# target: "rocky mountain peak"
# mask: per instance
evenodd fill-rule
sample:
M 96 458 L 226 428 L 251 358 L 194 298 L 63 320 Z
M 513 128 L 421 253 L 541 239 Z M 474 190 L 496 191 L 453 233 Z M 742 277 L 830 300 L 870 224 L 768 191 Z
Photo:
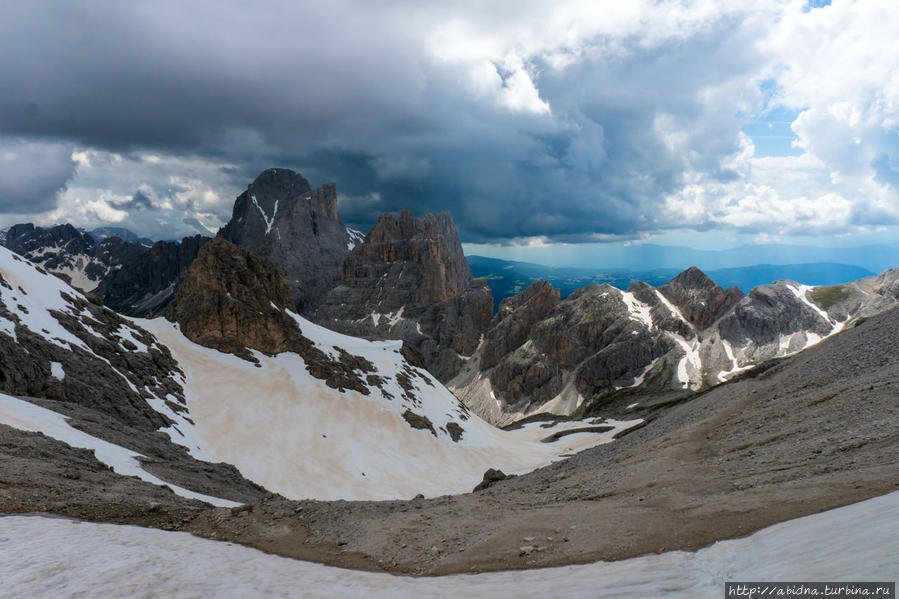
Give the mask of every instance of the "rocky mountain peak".
M 259 255 L 269 258 L 275 266 L 285 273 L 295 307 L 302 313 L 311 313 L 318 304 L 322 296 L 339 282 L 342 263 L 354 240 L 339 215 L 336 187 L 334 183 L 327 183 L 313 190 L 308 181 L 295 171 L 282 168 L 271 168 L 262 172 L 235 201 L 231 220 L 218 232 L 218 236 Z
M 298 173 L 290 169 L 273 167 L 266 169 L 259 174 L 249 186 L 250 190 L 265 193 L 273 193 L 283 192 L 288 194 L 295 193 L 301 193 L 311 190 L 308 180 Z
M 463 252 L 457 231 L 450 217 L 445 213 L 425 215 L 416 219 L 410 210 L 403 210 L 395 217 L 391 214 L 381 215 L 363 243 L 355 247 L 346 258 L 343 267 L 343 279 L 345 283 L 367 285 L 366 281 L 373 279 L 386 279 L 374 283 L 389 293 L 385 304 L 382 300 L 382 307 L 390 311 L 410 302 L 425 303 L 441 302 L 464 291 L 472 281 L 473 277 Z
M 344 261 L 342 282 L 326 295 L 316 314 L 316 320 L 328 327 L 347 334 L 382 339 L 402 339 L 419 351 L 427 368 L 440 380 L 448 380 L 464 362 L 459 356 L 468 356 L 473 352 L 492 317 L 493 297 L 484 280 L 474 279 L 463 253 L 457 230 L 447 214 L 427 214 L 417 218 L 407 209 L 396 215 L 383 214 L 362 243 L 353 248 Z
M 83 253 L 88 251 L 97 244 L 90 235 L 69 224 L 58 225 L 48 228 L 36 227 L 31 223 L 13 225 L 8 231 L 7 236 L 6 246 L 17 253 L 22 254 L 44 248 L 66 249 L 69 253 Z
M 736 286 L 727 289 L 723 289 L 697 267 L 693 266 L 679 274 L 666 284 L 657 289 L 673 304 L 680 310 L 685 319 L 698 329 L 702 330 L 707 328 L 745 296 Z
M 547 281 L 542 280 L 533 282 L 517 295 L 504 299 L 500 302 L 496 320 L 500 320 L 526 306 L 532 311 L 547 313 L 560 302 L 560 291 L 556 289 Z
M 218 236 L 252 251 L 257 251 L 264 244 L 279 210 L 286 210 L 289 202 L 295 201 L 301 195 L 310 192 L 311 188 L 308 181 L 295 171 L 279 168 L 271 168 L 262 172 L 235 201 L 231 220 L 219 231 Z
M 711 279 L 702 270 L 695 266 L 691 266 L 674 277 L 669 283 L 674 286 L 685 288 L 702 289 L 711 290 L 719 286 Z

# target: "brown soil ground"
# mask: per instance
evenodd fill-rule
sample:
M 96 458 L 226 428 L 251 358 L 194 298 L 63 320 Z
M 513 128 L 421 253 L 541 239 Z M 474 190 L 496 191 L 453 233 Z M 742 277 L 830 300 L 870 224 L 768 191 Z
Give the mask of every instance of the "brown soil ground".
M 271 553 L 347 567 L 421 575 L 549 566 L 626 558 L 652 552 L 680 549 L 694 550 L 718 540 L 743 536 L 768 525 L 899 490 L 899 309 L 872 318 L 798 355 L 749 372 L 739 380 L 678 400 L 645 397 L 637 400 L 648 425 L 608 445 L 598 447 L 527 475 L 502 481 L 476 493 L 425 500 L 378 502 L 293 502 L 271 494 L 260 497 L 252 485 L 237 481 L 249 505 L 229 510 L 182 499 L 163 488 L 115 475 L 85 452 L 38 435 L 0 426 L 0 513 L 45 512 L 88 520 L 129 523 L 190 532 L 201 536 L 245 544 Z

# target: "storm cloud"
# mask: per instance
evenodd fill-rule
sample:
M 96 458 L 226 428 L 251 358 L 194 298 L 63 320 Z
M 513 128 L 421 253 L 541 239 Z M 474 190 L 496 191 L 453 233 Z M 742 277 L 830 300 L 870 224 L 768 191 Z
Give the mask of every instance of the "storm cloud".
M 72 149 L 69 144 L 40 141 L 32 142 L 23 139 L 0 136 L 0 213 L 24 214 L 49 210 L 56 207 L 58 193 L 65 188 L 68 182 L 75 175 L 75 163 L 71 157 Z
M 79 222 L 115 222 L 149 235 L 217 228 L 228 218 L 233 199 L 260 170 L 272 166 L 293 167 L 315 184 L 336 180 L 344 219 L 363 228 L 385 211 L 450 212 L 467 242 L 505 242 L 535 238 L 570 242 L 628 238 L 679 227 L 769 230 L 782 202 L 792 202 L 801 225 L 824 230 L 864 223 L 870 211 L 853 210 L 857 198 L 845 197 L 847 213 L 816 214 L 817 199 L 798 195 L 794 188 L 813 188 L 822 196 L 842 193 L 827 184 L 838 143 L 819 137 L 828 125 L 826 106 L 817 112 L 824 121 L 795 126 L 807 153 L 823 157 L 810 182 L 774 187 L 762 179 L 741 126 L 740 114 L 759 114 L 778 101 L 804 110 L 811 105 L 799 86 L 774 85 L 778 98 L 766 97 L 764 82 L 781 77 L 792 56 L 780 46 L 796 35 L 813 36 L 813 19 L 850 8 L 835 6 L 803 11 L 797 2 L 765 2 L 749 7 L 706 2 L 558 3 L 551 9 L 538 2 L 436 3 L 158 2 L 140 3 L 91 0 L 77 4 L 37 1 L 7 6 L 0 28 L 0 87 L 0 134 L 19 141 L 17 162 L 43 163 L 42 169 L 0 165 L 0 210 Z M 890 136 L 875 137 L 872 125 L 871 156 L 899 156 Z M 862 154 L 851 176 L 870 179 L 872 159 Z M 34 155 L 52 148 L 74 148 L 77 167 L 62 155 Z M 41 169 L 41 185 L 16 175 Z M 766 198 L 750 205 L 745 197 Z

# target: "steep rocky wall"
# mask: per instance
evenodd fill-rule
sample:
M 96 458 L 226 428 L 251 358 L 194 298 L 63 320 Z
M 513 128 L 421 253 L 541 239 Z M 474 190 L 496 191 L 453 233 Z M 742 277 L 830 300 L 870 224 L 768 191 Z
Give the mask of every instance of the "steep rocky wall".
M 468 356 L 475 350 L 492 317 L 492 295 L 484 280 L 474 280 L 464 256 L 458 234 L 449 216 L 428 214 L 417 218 L 405 209 L 397 215 L 382 215 L 363 241 L 349 253 L 344 263 L 341 283 L 326 295 L 316 314 L 316 320 L 325 326 L 347 334 L 382 339 L 402 339 L 418 350 L 428 369 L 439 379 L 445 381 L 457 372 L 463 361 L 459 356 Z
M 288 169 L 274 168 L 262 172 L 235 201 L 231 220 L 218 232 L 218 236 L 261 256 L 269 258 L 285 275 L 295 309 L 303 314 L 311 314 L 320 302 L 322 296 L 338 284 L 344 259 L 354 243 L 351 233 L 339 216 L 336 186 L 331 182 L 312 190 L 307 180 L 297 173 Z

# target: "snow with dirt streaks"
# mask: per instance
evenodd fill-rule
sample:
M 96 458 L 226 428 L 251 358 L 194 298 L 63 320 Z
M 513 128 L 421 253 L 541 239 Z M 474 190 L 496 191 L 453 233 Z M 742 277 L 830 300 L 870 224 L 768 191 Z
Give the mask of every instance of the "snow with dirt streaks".
M 895 581 L 899 574 L 899 492 L 840 508 L 774 525 L 747 537 L 720 542 L 694 553 L 677 551 L 619 561 L 540 569 L 416 578 L 342 569 L 270 555 L 245 547 L 194 537 L 186 533 L 32 516 L 0 516 L 0 577 L 6 591 L 15 596 L 142 597 L 236 597 L 343 597 L 392 598 L 469 597 L 519 598 L 540 597 L 642 599 L 646 597 L 720 598 L 726 581 Z
M 157 478 L 142 468 L 137 458 L 144 457 L 132 451 L 92 436 L 69 425 L 66 417 L 60 414 L 24 400 L 0 393 L 0 423 L 25 431 L 38 432 L 63 442 L 73 447 L 93 450 L 97 460 L 110 467 L 118 474 L 125 476 L 135 476 L 144 481 L 161 486 L 165 485 L 178 495 L 190 499 L 197 499 L 217 506 L 232 507 L 239 505 L 239 503 L 194 492 Z
M 369 385 L 369 396 L 352 390 L 337 391 L 309 374 L 301 356 L 290 352 L 270 357 L 254 351 L 260 365 L 192 343 L 171 323 L 160 319 L 137 321 L 168 346 L 186 375 L 185 394 L 193 425 L 182 433 L 196 437 L 207 453 L 203 459 L 232 463 L 249 479 L 293 499 L 379 499 L 410 498 L 420 493 L 430 496 L 471 491 L 489 467 L 509 473 L 523 473 L 548 464 L 560 457 L 612 440 L 615 434 L 642 421 L 608 422 L 612 430 L 605 433 L 585 432 L 568 435 L 548 444 L 540 441 L 560 429 L 528 427 L 514 431 L 501 431 L 472 414 L 436 379 L 404 361 L 400 341 L 369 341 L 336 333 L 291 314 L 304 334 L 323 352 L 338 359 L 338 348 L 371 362 L 383 386 Z M 407 411 L 427 419 L 433 430 L 412 427 L 403 416 Z M 453 425 L 461 427 L 461 438 L 452 440 Z M 401 380 L 412 383 L 411 393 L 403 388 Z

